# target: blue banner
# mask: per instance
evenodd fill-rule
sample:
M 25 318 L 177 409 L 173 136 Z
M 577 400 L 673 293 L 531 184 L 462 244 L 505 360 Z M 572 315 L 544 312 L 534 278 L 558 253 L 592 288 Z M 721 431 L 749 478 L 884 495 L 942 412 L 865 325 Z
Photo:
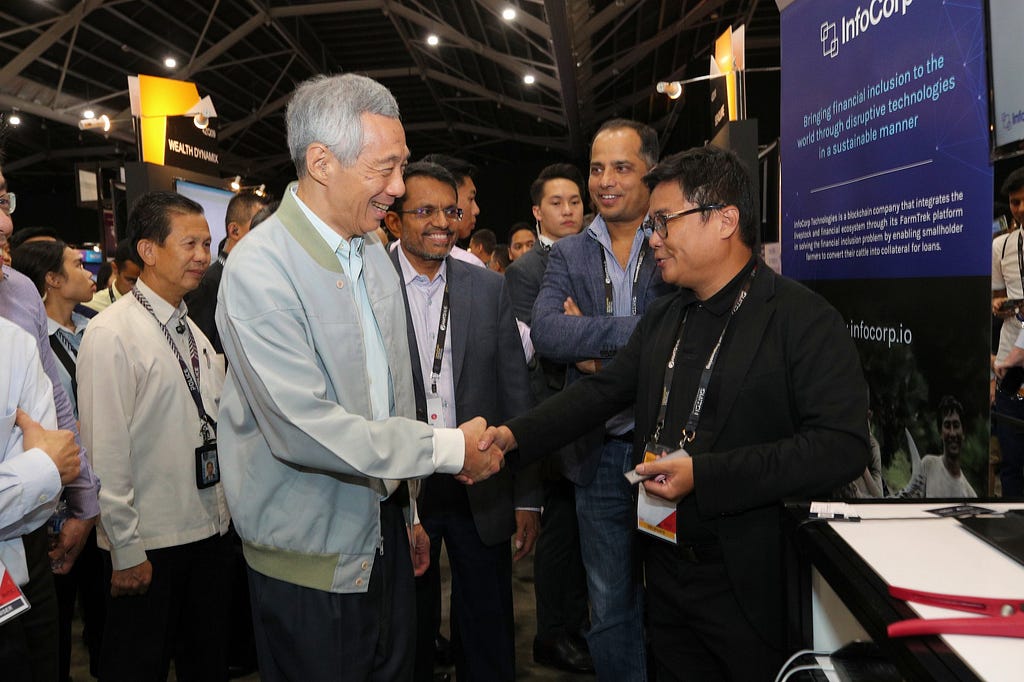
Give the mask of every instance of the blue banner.
M 782 80 L 781 147 L 783 189 L 781 235 L 783 273 L 802 280 L 989 275 L 991 255 L 992 173 L 988 158 L 989 146 L 983 0 L 963 0 L 954 4 L 932 0 L 797 0 L 781 14 Z

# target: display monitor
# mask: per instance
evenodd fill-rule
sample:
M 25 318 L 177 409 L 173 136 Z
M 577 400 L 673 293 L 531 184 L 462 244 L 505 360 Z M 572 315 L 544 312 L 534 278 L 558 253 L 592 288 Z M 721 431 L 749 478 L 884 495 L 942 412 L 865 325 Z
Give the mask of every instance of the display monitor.
M 1015 155 L 1024 153 L 1024 89 L 1021 85 L 1020 75 L 1024 70 L 1024 52 L 1020 45 L 1020 29 L 1024 24 L 1024 4 L 1019 0 L 988 0 L 990 35 L 990 64 L 992 103 L 991 110 L 994 154 L 996 158 Z
M 217 255 L 217 247 L 226 236 L 226 229 L 225 218 L 229 202 L 235 195 L 233 191 L 180 179 L 175 179 L 175 191 L 189 198 L 203 206 L 205 216 L 209 225 L 211 236 L 211 257 L 215 259 Z

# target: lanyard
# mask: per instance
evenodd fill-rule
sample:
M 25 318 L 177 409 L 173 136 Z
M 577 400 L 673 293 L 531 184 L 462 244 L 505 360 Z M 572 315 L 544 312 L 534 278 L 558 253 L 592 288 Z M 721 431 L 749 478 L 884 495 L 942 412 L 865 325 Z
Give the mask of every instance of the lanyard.
M 602 262 L 604 278 L 605 298 L 605 309 L 607 315 L 614 315 L 614 292 L 609 270 L 606 252 L 602 246 Z M 635 316 L 637 313 L 637 284 L 641 268 L 647 248 L 647 241 L 645 240 L 642 245 L 637 260 L 632 283 L 631 296 L 631 314 Z
M 158 323 L 168 343 L 178 362 L 191 396 L 197 408 L 201 422 L 201 433 L 206 444 L 213 440 L 211 432 L 216 433 L 216 423 L 205 410 L 199 389 L 200 369 L 200 364 L 197 346 L 191 330 L 186 323 L 185 327 L 188 334 L 188 341 L 192 372 L 190 373 L 188 368 L 166 326 L 158 318 L 150 303 L 138 288 L 133 288 L 132 292 L 141 304 L 152 316 Z
M 722 331 L 703 368 L 694 401 L 679 443 L 680 447 L 694 440 L 704 401 L 723 340 L 733 317 L 745 300 L 757 270 L 756 263 L 735 300 Z M 666 368 L 661 403 L 659 409 L 658 418 L 652 442 L 658 443 L 665 421 L 678 350 L 684 337 L 685 327 L 689 312 L 688 308 L 682 320 L 679 333 Z
M 443 296 L 433 362 L 431 373 L 431 391 L 433 395 L 437 395 L 437 383 L 439 379 L 442 366 L 443 352 L 448 324 L 450 307 L 448 284 L 446 280 Z
M 115 296 L 113 288 L 113 284 L 109 285 L 107 291 L 111 304 L 115 302 Z

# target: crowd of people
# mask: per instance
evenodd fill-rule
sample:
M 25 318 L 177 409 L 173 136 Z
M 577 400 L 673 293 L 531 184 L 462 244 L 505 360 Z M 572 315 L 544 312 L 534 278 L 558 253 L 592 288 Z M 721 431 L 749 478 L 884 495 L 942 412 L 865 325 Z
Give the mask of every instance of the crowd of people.
M 93 674 L 103 681 L 165 680 L 172 660 L 178 680 L 226 680 L 232 667 L 256 665 L 262 680 L 433 680 L 440 643 L 442 546 L 451 568 L 451 653 L 458 681 L 512 681 L 516 675 L 512 564 L 534 552 L 537 625 L 532 652 L 538 663 L 607 680 L 769 680 L 788 655 L 780 499 L 826 493 L 861 476 L 870 460 L 865 384 L 856 351 L 839 314 L 818 295 L 770 270 L 758 256 L 753 183 L 736 155 L 709 146 L 662 156 L 656 132 L 644 123 L 614 118 L 594 134 L 586 176 L 566 162 L 544 167 L 530 188 L 534 222 L 512 226 L 504 243 L 476 224 L 482 213 L 471 163 L 440 153 L 412 161 L 394 96 L 373 79 L 350 74 L 316 77 L 298 86 L 287 109 L 288 146 L 298 176 L 277 203 L 251 194 L 236 195 L 227 210 L 225 243 L 213 247 L 202 206 L 172 192 L 150 191 L 134 204 L 107 283 L 97 288 L 76 251 L 51 234 L 22 235 L 0 280 L 0 400 L 0 561 L 33 608 L 0 624 L 0 669 L 5 680 L 67 680 L 71 614 L 80 595 Z M 0 236 L 10 241 L 15 197 L 0 174 Z M 638 487 L 622 475 L 636 467 Z

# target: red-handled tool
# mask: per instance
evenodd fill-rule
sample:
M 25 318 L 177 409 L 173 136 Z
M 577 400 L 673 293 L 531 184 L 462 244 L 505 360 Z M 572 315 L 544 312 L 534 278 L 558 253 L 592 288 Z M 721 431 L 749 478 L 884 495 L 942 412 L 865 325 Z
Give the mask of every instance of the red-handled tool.
M 989 617 L 975 618 L 910 619 L 890 624 L 887 629 L 889 637 L 941 634 L 959 634 L 1024 638 L 1024 600 L 960 596 L 926 592 L 891 586 L 888 591 L 892 597 L 913 602 L 974 613 Z

